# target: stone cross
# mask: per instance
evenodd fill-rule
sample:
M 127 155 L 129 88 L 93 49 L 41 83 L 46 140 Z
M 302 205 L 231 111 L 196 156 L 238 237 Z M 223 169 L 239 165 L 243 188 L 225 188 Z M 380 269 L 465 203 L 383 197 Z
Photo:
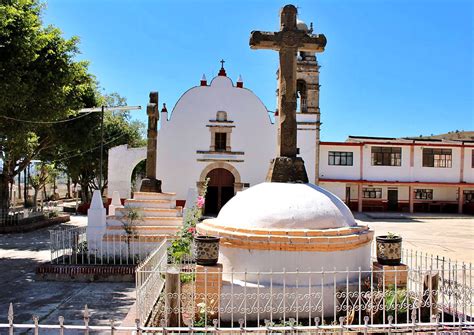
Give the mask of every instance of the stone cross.
M 158 92 L 150 92 L 149 98 L 149 102 L 147 105 L 148 125 L 147 136 L 147 149 L 146 172 L 146 178 L 143 179 L 141 184 L 140 191 L 145 192 L 161 192 L 161 181 L 156 179 L 157 144 L 157 123 L 159 119 L 158 102 Z
M 297 124 L 296 119 L 297 99 L 296 76 L 298 51 L 313 52 L 323 52 L 326 44 L 326 39 L 324 35 L 313 35 L 304 30 L 297 29 L 297 8 L 292 5 L 285 5 L 280 12 L 280 31 L 272 32 L 252 31 L 250 39 L 250 48 L 255 49 L 269 49 L 279 51 L 279 92 L 278 101 L 279 123 L 278 150 L 278 156 L 273 162 L 273 171 L 278 164 L 276 174 L 280 176 L 267 176 L 267 181 L 296 182 L 307 182 L 308 180 L 302 159 L 297 157 L 298 152 L 297 143 Z M 286 165 L 281 168 L 281 164 Z M 275 174 L 275 171 L 269 173 Z

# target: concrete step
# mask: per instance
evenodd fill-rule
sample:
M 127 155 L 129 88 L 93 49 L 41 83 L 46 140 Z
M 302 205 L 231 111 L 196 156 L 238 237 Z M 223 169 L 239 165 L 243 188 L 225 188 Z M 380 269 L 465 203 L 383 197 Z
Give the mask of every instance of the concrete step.
M 176 195 L 176 193 L 169 193 L 165 192 L 161 193 L 149 192 L 134 192 L 133 195 L 133 199 L 140 200 L 164 200 L 175 201 Z
M 141 243 L 160 242 L 165 239 L 172 239 L 176 238 L 176 235 L 162 234 L 145 234 L 141 235 L 137 238 L 132 239 L 132 241 L 136 243 L 140 242 Z M 128 237 L 127 235 L 123 234 L 113 234 L 107 233 L 103 235 L 103 239 L 101 239 L 105 242 L 110 242 L 114 243 L 121 242 L 126 242 Z
M 140 226 L 182 226 L 183 218 L 181 217 L 143 217 L 134 223 L 135 225 Z M 113 216 L 109 216 L 107 219 L 107 226 L 123 226 L 124 222 L 122 221 L 121 217 Z
M 128 199 L 126 200 L 125 201 L 125 206 L 127 206 L 135 208 L 163 208 L 168 209 L 175 208 L 176 206 L 174 201 L 172 202 L 169 200 L 144 200 Z
M 139 211 L 143 217 L 182 217 L 182 208 L 183 207 L 179 206 L 175 208 L 143 208 Z M 117 208 L 115 212 L 115 216 L 119 217 L 123 216 L 127 211 L 127 209 L 123 208 Z
M 181 228 L 181 226 L 135 226 L 134 229 L 135 234 L 139 236 L 139 239 L 143 235 L 175 235 Z M 121 234 L 125 234 L 123 227 L 119 226 L 107 226 L 107 234 L 114 234 L 114 232 Z

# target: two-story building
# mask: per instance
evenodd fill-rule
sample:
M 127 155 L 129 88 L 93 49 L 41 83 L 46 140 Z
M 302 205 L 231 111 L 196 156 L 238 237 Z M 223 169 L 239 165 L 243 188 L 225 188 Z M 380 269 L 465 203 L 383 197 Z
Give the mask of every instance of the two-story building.
M 412 138 L 394 138 L 350 136 L 345 142 L 321 142 L 320 153 L 320 185 L 338 195 L 353 211 L 385 211 L 426 212 L 443 212 L 474 213 L 474 141 L 454 141 Z

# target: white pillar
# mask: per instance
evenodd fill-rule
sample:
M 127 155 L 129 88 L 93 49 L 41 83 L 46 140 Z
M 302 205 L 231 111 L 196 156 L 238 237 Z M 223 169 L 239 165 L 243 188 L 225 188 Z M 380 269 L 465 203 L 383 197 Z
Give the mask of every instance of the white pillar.
M 96 247 L 101 240 L 106 230 L 106 210 L 103 205 L 102 198 L 99 190 L 94 190 L 91 205 L 88 211 L 87 237 L 87 239 L 89 248 L 90 246 Z
M 111 203 L 109 206 L 109 215 L 115 215 L 115 212 L 116 208 L 121 208 L 123 207 L 120 199 L 120 195 L 118 191 L 114 191 L 112 197 Z

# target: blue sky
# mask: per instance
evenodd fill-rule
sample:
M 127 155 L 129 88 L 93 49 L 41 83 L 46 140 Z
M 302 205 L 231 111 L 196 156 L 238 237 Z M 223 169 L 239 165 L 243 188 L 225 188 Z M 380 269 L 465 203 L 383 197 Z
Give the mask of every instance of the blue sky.
M 474 76 L 473 33 L 473 2 L 468 0 L 302 0 L 293 2 L 299 9 L 299 18 L 308 23 L 314 22 L 315 33 L 324 33 L 328 41 L 325 52 L 319 55 L 321 93 L 322 139 L 326 141 L 342 141 L 349 135 L 383 136 L 394 137 L 436 134 L 458 129 L 474 130 L 473 80 Z M 130 105 L 146 105 L 149 91 L 159 90 L 160 104 L 166 101 L 169 111 L 186 90 L 198 84 L 203 73 L 210 79 L 218 73 L 221 58 L 225 59 L 228 76 L 234 80 L 241 74 L 245 85 L 256 93 L 270 110 L 275 110 L 276 70 L 278 66 L 278 53 L 265 50 L 250 50 L 248 43 L 251 30 L 277 31 L 279 27 L 278 10 L 289 1 L 231 1 L 85 0 L 48 0 L 43 16 L 44 22 L 59 27 L 66 37 L 79 36 L 81 53 L 79 58 L 91 61 L 90 69 L 106 92 L 117 92 L 126 97 Z M 145 112 L 132 112 L 138 118 L 145 120 Z

